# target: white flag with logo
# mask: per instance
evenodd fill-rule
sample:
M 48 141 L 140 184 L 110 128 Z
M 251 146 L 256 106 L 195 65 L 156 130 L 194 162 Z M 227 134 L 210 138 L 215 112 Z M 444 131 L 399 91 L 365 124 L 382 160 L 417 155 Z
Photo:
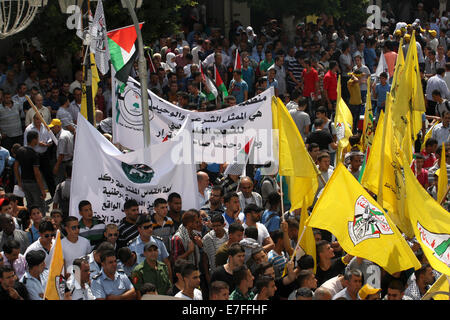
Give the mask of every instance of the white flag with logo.
M 78 208 L 79 201 L 86 200 L 91 201 L 94 216 L 102 219 L 107 223 L 119 223 L 124 218 L 123 205 L 127 199 L 135 199 L 139 204 L 141 212 L 150 212 L 155 198 L 167 198 L 169 194 L 175 192 L 182 196 L 182 209 L 187 210 L 193 208 L 198 208 L 196 193 L 198 189 L 195 166 L 192 160 L 193 153 L 190 129 L 184 130 L 184 126 L 190 125 L 190 121 L 186 121 L 179 134 L 168 141 L 142 149 L 123 154 L 99 132 L 83 117 L 78 115 L 77 135 L 75 146 L 71 187 L 70 210 L 70 215 L 79 217 Z
M 94 18 L 90 28 L 90 49 L 93 54 L 94 52 L 96 64 L 100 72 L 104 75 L 109 71 L 109 54 L 107 37 L 106 24 L 102 2 L 103 1 L 99 0 L 97 6 Z

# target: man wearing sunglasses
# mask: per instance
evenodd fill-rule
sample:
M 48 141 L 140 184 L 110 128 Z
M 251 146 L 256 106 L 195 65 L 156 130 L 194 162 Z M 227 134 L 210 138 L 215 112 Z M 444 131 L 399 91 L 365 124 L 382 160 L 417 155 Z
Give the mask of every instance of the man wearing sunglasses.
M 103 235 L 107 242 L 111 243 L 114 247 L 116 254 L 119 248 L 117 244 L 117 242 L 119 235 L 118 226 L 115 224 L 111 223 L 111 224 L 106 225 Z
M 61 240 L 61 244 L 63 253 L 65 270 L 66 273 L 72 273 L 72 264 L 74 259 L 84 256 L 88 255 L 91 251 L 91 246 L 89 240 L 79 235 L 79 222 L 77 218 L 73 216 L 70 216 L 65 219 L 64 223 L 67 234 L 65 238 Z
M 52 250 L 55 242 L 56 231 L 52 222 L 49 220 L 44 219 L 39 226 L 39 233 L 40 237 L 27 248 L 24 255 L 26 256 L 28 252 L 35 250 L 40 250 L 44 251 L 45 255 L 45 262 L 48 269 L 51 263 Z
M 144 248 L 145 244 L 151 241 L 156 243 L 158 247 L 158 260 L 165 263 L 168 268 L 170 279 L 172 279 L 172 273 L 170 264 L 169 260 L 169 256 L 168 252 L 164 243 L 160 237 L 152 236 L 153 232 L 153 224 L 150 215 L 147 214 L 139 216 L 136 223 L 139 234 L 136 238 L 129 242 L 128 245 L 131 251 L 135 252 L 137 256 L 137 263 L 139 264 L 145 260 Z

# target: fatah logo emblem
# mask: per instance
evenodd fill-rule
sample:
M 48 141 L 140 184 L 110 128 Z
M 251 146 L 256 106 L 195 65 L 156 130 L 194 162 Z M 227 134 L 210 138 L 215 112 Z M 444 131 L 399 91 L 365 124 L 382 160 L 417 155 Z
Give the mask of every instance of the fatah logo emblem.
M 336 135 L 338 139 L 339 140 L 343 139 L 345 136 L 345 130 L 344 123 L 340 122 L 338 124 L 337 122 L 336 129 Z
M 152 179 L 154 175 L 154 170 L 148 166 L 144 164 L 139 164 L 129 165 L 125 163 L 122 162 L 122 168 L 129 180 L 135 183 L 141 184 L 145 183 L 149 183 Z
M 355 206 L 355 213 L 354 220 L 348 223 L 348 229 L 350 238 L 355 246 L 365 240 L 375 238 L 379 238 L 381 234 L 385 235 L 394 234 L 383 212 L 382 212 L 376 207 L 371 204 L 364 196 L 360 196 L 357 200 Z
M 433 233 L 426 229 L 417 221 L 417 227 L 423 244 L 425 244 L 429 249 L 433 251 L 433 254 L 436 258 L 444 263 L 448 266 L 450 266 L 450 234 L 441 234 Z

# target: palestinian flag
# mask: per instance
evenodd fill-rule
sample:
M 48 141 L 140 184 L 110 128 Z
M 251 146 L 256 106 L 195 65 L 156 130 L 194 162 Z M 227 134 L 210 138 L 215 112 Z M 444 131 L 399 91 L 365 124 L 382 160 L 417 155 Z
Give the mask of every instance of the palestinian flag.
M 217 98 L 218 94 L 217 88 L 214 85 L 212 81 L 203 71 L 202 65 L 200 62 L 200 69 L 202 77 L 202 79 L 204 79 L 206 83 L 206 87 L 207 87 L 209 92 L 206 92 L 206 90 L 202 90 L 203 92 L 206 96 L 209 102 L 210 101 L 214 100 Z
M 240 56 L 239 51 L 240 50 L 236 49 L 235 57 L 234 70 L 239 70 L 243 69 L 241 67 L 241 60 Z
M 125 27 L 114 30 L 107 33 L 108 44 L 110 52 L 111 62 L 114 69 L 116 78 L 123 83 L 126 83 L 130 74 L 133 63 L 137 55 L 136 45 L 137 35 L 134 25 Z M 140 29 L 144 23 L 140 23 Z
M 234 159 L 232 163 L 229 164 L 226 168 L 224 172 L 224 176 L 231 175 L 245 176 L 246 174 L 246 166 L 249 160 L 250 154 L 250 153 L 253 149 L 253 138 L 251 138 L 239 152 Z
M 218 71 L 215 65 L 214 64 L 215 80 L 215 84 L 218 89 L 222 92 L 223 98 L 228 96 L 228 92 L 225 85 L 222 80 Z

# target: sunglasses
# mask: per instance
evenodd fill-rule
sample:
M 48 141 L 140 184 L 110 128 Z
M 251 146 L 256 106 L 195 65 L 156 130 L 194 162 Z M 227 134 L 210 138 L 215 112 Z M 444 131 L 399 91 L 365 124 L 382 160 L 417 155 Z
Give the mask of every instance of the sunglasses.
M 79 226 L 77 225 L 73 226 L 72 225 L 71 230 L 73 230 L 79 229 Z
M 107 234 L 108 237 L 118 237 L 119 234 L 117 233 L 110 233 L 112 234 Z
M 47 238 L 52 237 L 56 237 L 56 233 L 51 233 L 53 234 L 46 234 L 42 237 Z
M 148 229 L 153 227 L 153 225 L 151 224 L 149 225 L 143 226 L 141 227 L 145 230 L 149 230 Z

